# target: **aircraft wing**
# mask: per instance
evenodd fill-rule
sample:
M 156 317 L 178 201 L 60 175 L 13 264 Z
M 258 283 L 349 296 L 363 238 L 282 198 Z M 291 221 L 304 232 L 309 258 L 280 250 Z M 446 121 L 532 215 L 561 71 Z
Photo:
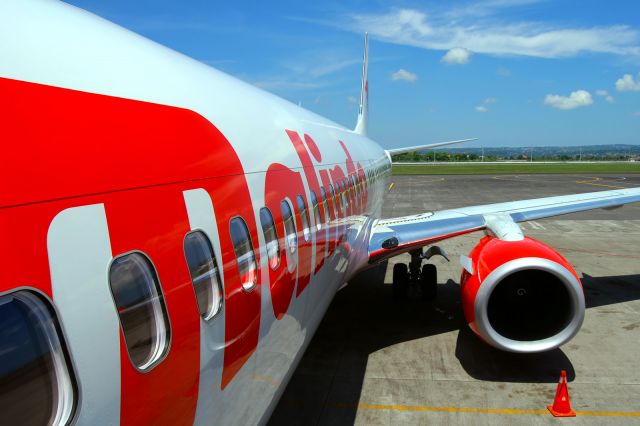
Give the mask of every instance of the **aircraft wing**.
M 477 140 L 477 138 L 470 138 L 468 139 L 456 140 L 436 143 L 421 145 L 399 148 L 391 149 L 387 149 L 386 151 L 389 155 L 393 155 L 430 149 L 449 145 L 462 143 Z
M 369 245 L 369 262 L 374 263 L 405 252 L 432 244 L 438 241 L 479 230 L 487 229 L 499 232 L 510 232 L 509 223 L 520 230 L 515 223 L 600 208 L 610 209 L 620 207 L 627 203 L 640 202 L 640 187 L 619 190 L 603 191 L 571 195 L 549 197 L 468 207 L 424 213 L 408 216 L 377 220 L 373 223 Z

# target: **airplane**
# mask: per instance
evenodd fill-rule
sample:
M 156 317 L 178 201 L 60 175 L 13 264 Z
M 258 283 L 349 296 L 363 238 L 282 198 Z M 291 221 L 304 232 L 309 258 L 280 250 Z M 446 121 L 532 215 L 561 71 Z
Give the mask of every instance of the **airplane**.
M 1 182 L 0 203 L 0 406 L 3 424 L 264 424 L 268 420 L 337 290 L 358 273 L 399 253 L 411 253 L 410 265 L 399 263 L 393 267 L 393 296 L 403 299 L 410 285 L 417 285 L 424 297 L 436 297 L 437 274 L 428 257 L 447 254 L 435 244 L 442 240 L 481 230 L 486 234 L 468 256 L 461 256 L 461 303 L 469 326 L 484 342 L 506 351 L 528 353 L 549 350 L 565 344 L 580 330 L 586 305 L 579 275 L 555 249 L 524 235 L 517 223 L 591 209 L 612 208 L 640 201 L 640 187 L 419 213 L 408 217 L 380 219 L 381 205 L 391 171 L 391 154 L 436 146 L 427 145 L 387 151 L 368 137 L 367 42 L 365 48 L 360 106 L 355 130 L 349 129 L 75 7 L 59 2 L 8 0 L 0 3 Z

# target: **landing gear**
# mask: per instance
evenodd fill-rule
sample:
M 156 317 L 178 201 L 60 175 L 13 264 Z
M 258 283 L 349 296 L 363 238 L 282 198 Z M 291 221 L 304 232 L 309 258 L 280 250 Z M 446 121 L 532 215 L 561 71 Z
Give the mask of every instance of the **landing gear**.
M 437 270 L 436 265 L 430 264 L 424 264 L 420 276 L 420 283 L 421 293 L 422 299 L 427 301 L 436 299 L 437 293 Z
M 408 268 L 406 264 L 402 263 L 396 263 L 393 268 L 393 283 L 392 281 L 393 296 L 395 300 L 401 300 L 407 298 L 409 286 L 409 277 Z
M 425 253 L 421 248 L 409 252 L 411 259 L 408 265 L 401 263 L 395 264 L 393 270 L 393 295 L 395 300 L 401 300 L 407 298 L 409 292 L 409 288 L 413 287 L 418 288 L 422 299 L 427 301 L 434 300 L 437 295 L 437 269 L 435 265 L 431 264 L 422 265 L 423 260 L 428 259 L 435 255 L 442 255 L 448 262 L 449 260 L 445 252 L 440 247 L 432 246 Z

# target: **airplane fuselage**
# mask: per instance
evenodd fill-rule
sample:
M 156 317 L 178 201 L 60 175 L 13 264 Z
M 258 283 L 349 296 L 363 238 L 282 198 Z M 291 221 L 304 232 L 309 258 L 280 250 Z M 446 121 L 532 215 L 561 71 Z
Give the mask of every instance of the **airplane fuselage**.
M 337 289 L 367 262 L 368 222 L 378 215 L 391 160 L 375 142 L 303 109 L 67 5 L 51 3 L 16 7 L 12 18 L 2 14 L 2 33 L 12 34 L 17 42 L 2 54 L 0 91 L 3 95 L 3 134 L 2 179 L 11 189 L 0 193 L 0 245 L 3 256 L 0 295 L 23 291 L 34 291 L 53 309 L 61 343 L 68 356 L 70 387 L 75 387 L 74 416 L 76 423 L 212 423 L 255 423 L 267 420 Z M 113 285 L 114 264 L 133 253 L 147 260 L 157 279 L 164 314 L 154 320 L 155 333 L 162 321 L 163 341 L 147 365 L 137 363 Z M 210 242 L 223 287 L 223 302 L 219 313 L 207 320 L 200 314 L 185 252 L 185 236 L 201 231 Z M 250 258 L 238 257 L 230 222 L 239 219 L 246 225 L 256 265 L 250 286 L 240 264 Z M 278 256 L 270 256 L 260 216 L 263 208 L 270 210 L 277 234 Z M 293 212 L 296 245 L 287 233 L 282 202 Z M 19 22 L 30 22 L 34 27 L 23 29 Z

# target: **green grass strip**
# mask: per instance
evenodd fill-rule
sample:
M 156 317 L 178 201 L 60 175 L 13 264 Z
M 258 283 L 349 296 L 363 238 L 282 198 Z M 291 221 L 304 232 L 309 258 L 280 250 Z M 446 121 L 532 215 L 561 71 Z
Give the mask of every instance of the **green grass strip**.
M 549 164 L 541 163 L 506 164 L 490 164 L 474 163 L 450 165 L 445 164 L 429 165 L 416 165 L 394 164 L 392 169 L 393 175 L 425 175 L 480 174 L 571 174 L 594 173 L 640 173 L 640 162 L 623 162 L 619 163 L 553 163 Z

